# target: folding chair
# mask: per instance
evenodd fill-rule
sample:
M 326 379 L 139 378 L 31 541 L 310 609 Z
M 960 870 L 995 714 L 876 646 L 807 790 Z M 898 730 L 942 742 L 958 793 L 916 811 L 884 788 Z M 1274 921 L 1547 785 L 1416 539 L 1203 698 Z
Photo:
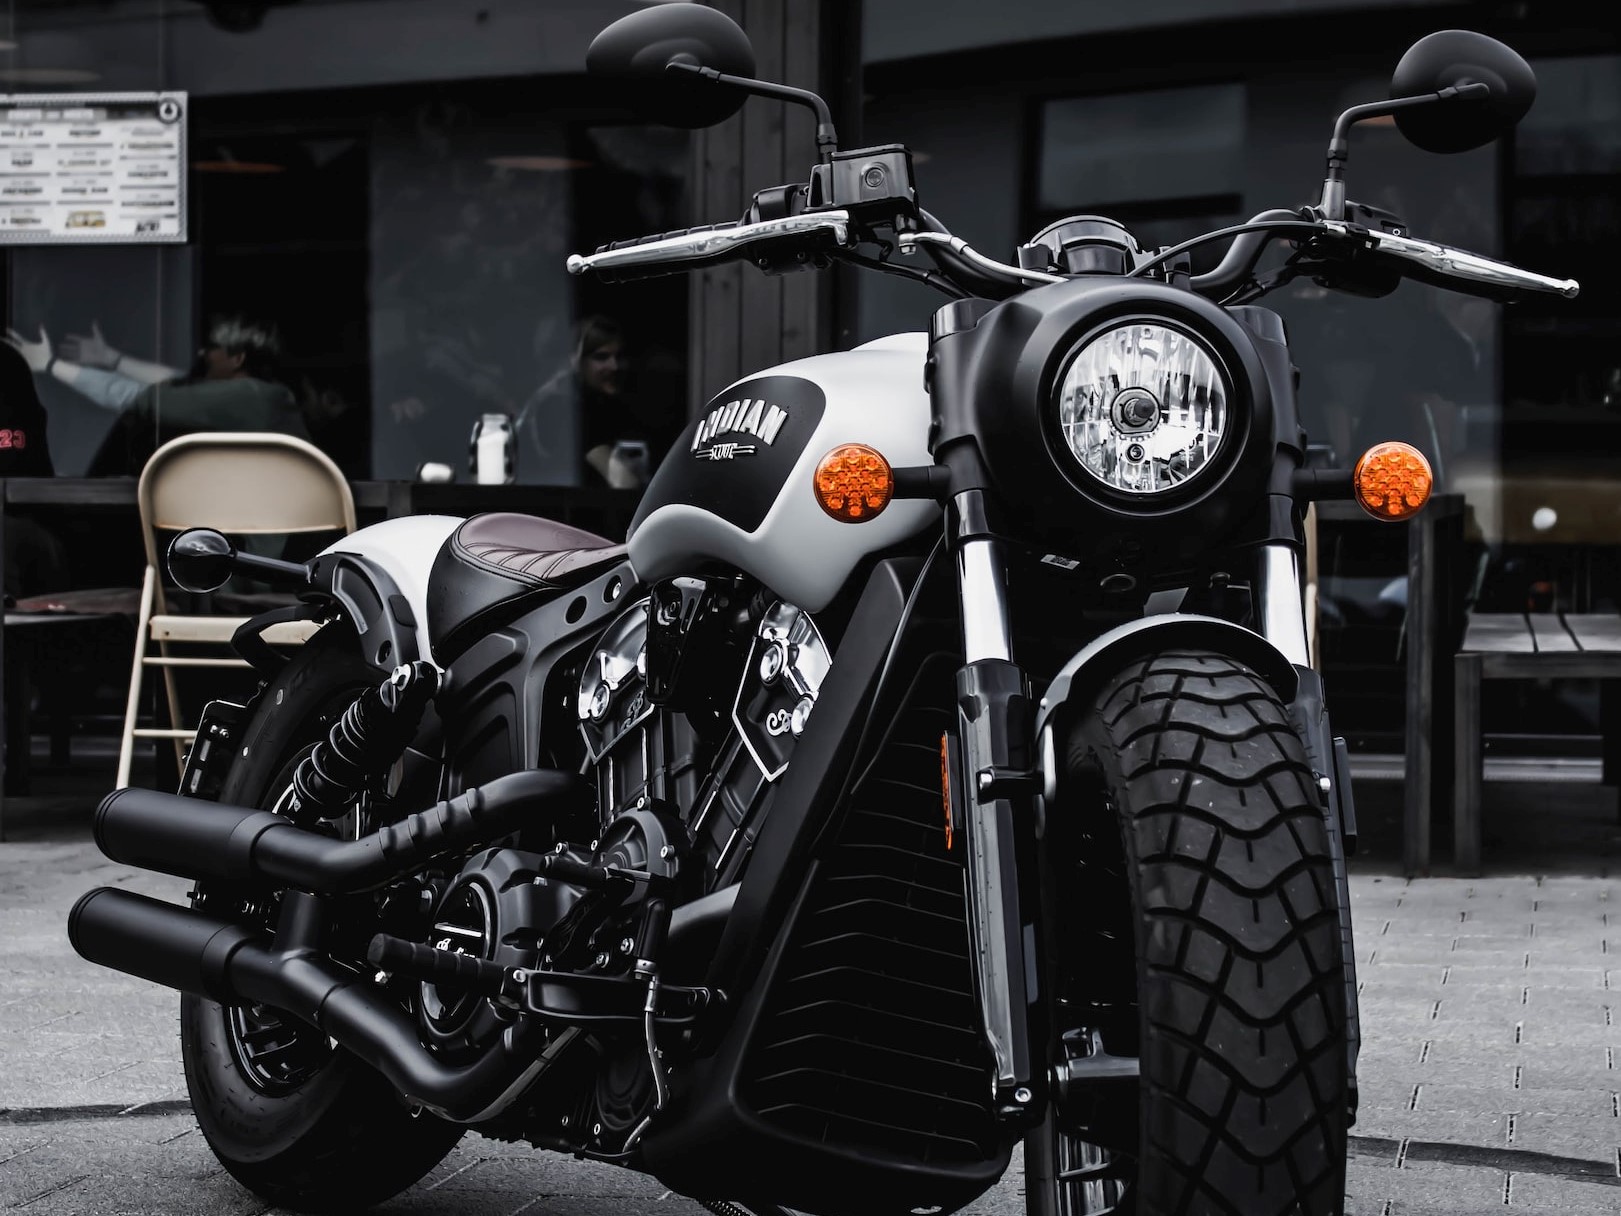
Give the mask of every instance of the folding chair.
M 137 618 L 136 639 L 117 778 L 119 788 L 128 784 L 136 739 L 173 739 L 178 763 L 197 728 L 184 725 L 175 677 L 178 668 L 249 666 L 236 656 L 171 655 L 172 643 L 227 648 L 233 633 L 249 617 L 176 612 L 165 589 L 162 562 L 169 538 L 159 541 L 158 532 L 173 534 L 192 527 L 209 527 L 234 536 L 287 535 L 325 531 L 347 534 L 357 527 L 350 485 L 333 461 L 308 442 L 277 433 L 209 433 L 185 435 L 162 445 L 145 464 L 138 484 L 138 505 L 147 561 Z M 136 727 L 146 668 L 162 670 L 169 715 L 168 727 Z M 262 636 L 271 644 L 298 645 L 316 631 L 313 621 L 272 624 Z

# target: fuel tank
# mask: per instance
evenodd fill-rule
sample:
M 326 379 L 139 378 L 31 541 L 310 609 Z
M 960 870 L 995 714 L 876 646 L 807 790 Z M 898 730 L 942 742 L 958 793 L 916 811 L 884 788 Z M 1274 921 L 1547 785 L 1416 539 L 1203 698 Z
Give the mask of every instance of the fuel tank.
M 835 447 L 856 442 L 878 450 L 893 467 L 933 464 L 928 444 L 931 415 L 923 378 L 928 335 L 911 333 L 879 339 L 849 351 L 820 355 L 780 365 L 741 380 L 714 396 L 671 449 L 651 481 L 628 532 L 629 556 L 639 577 L 649 582 L 723 565 L 744 572 L 796 606 L 814 612 L 826 606 L 867 554 L 883 550 L 937 522 L 942 510 L 932 501 L 896 500 L 867 520 L 847 523 L 826 513 L 816 498 L 813 480 L 818 463 Z

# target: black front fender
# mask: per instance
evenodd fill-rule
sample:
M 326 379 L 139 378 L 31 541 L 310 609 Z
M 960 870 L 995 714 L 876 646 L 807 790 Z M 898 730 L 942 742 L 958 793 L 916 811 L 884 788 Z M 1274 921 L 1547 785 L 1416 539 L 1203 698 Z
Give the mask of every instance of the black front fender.
M 1038 739 L 1059 708 L 1072 701 L 1087 702 L 1128 663 L 1167 650 L 1200 649 L 1226 654 L 1248 665 L 1271 685 L 1285 705 L 1294 702 L 1299 685 L 1299 673 L 1284 654 L 1266 638 L 1250 629 L 1219 618 L 1179 613 L 1147 617 L 1121 625 L 1097 637 L 1075 654 L 1052 680 L 1039 703 L 1035 723 Z

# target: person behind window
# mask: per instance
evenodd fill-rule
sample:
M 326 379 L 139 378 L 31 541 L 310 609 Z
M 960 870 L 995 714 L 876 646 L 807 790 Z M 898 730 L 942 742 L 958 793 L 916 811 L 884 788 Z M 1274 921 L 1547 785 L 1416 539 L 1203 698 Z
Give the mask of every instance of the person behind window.
M 30 374 L 30 363 L 10 345 L 0 345 L 0 477 L 48 477 L 55 474 L 47 438 L 47 417 Z
M 0 344 L 0 478 L 49 477 L 55 474 L 47 440 L 46 415 L 24 358 L 8 345 Z M 62 587 L 65 580 L 66 560 L 60 541 L 34 519 L 23 515 L 7 517 L 4 532 L 4 590 L 9 608 L 12 599 Z
M 109 346 L 94 323 L 90 335 L 70 335 L 58 354 L 42 324 L 38 341 L 30 341 L 12 329 L 6 339 L 36 374 L 48 374 L 100 406 L 120 412 L 117 422 L 91 463 L 90 475 L 136 474 L 157 447 L 180 435 L 205 431 L 276 432 L 310 440 L 301 409 L 292 392 L 276 377 L 281 345 L 275 328 L 232 316 L 213 324 L 190 372 L 129 356 Z
M 567 420 L 576 419 L 580 441 L 579 475 L 582 485 L 617 488 L 644 487 L 673 440 L 672 427 L 635 399 L 630 385 L 631 367 L 624 332 L 617 321 L 598 314 L 584 317 L 575 328 L 573 352 L 567 365 L 531 394 L 516 418 L 520 472 L 526 459 L 543 462 L 555 460 L 559 434 L 567 434 Z

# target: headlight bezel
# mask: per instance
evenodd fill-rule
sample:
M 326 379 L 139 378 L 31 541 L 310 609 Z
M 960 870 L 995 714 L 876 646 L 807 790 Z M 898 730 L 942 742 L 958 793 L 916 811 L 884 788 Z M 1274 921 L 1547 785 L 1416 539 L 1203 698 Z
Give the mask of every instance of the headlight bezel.
M 1251 306 L 1225 307 L 1180 287 L 1142 278 L 1083 274 L 996 303 L 984 301 L 949 303 L 934 318 L 925 377 L 933 402 L 932 451 L 995 495 L 1007 534 L 1057 555 L 1100 564 L 1097 569 L 1177 567 L 1208 559 L 1212 545 L 1239 534 L 1279 505 L 1273 486 L 1285 484 L 1286 448 L 1300 443 L 1292 370 L 1281 322 L 1272 312 Z M 1160 498 L 1130 500 L 1110 492 L 1074 466 L 1053 405 L 1058 373 L 1070 352 L 1096 332 L 1133 317 L 1187 327 L 1213 351 L 1231 386 L 1231 440 L 1221 467 Z
M 1154 308 L 1148 300 L 1136 300 L 1134 306 L 1092 312 L 1064 343 L 1062 356 L 1051 362 L 1040 390 L 1042 430 L 1052 461 L 1070 487 L 1091 501 L 1119 513 L 1140 517 L 1177 512 L 1221 486 L 1248 448 L 1255 405 L 1241 359 L 1235 369 L 1234 351 L 1225 336 L 1197 323 L 1196 318 Z M 1060 398 L 1068 374 L 1083 350 L 1112 330 L 1134 325 L 1153 325 L 1174 331 L 1194 342 L 1214 364 L 1225 392 L 1226 423 L 1216 452 L 1200 470 L 1175 487 L 1147 493 L 1118 489 L 1087 469 L 1072 448 L 1062 425 Z
M 1068 473 L 1080 475 L 1089 488 L 1126 504 L 1154 504 L 1175 501 L 1218 473 L 1228 459 L 1235 431 L 1242 427 L 1234 407 L 1236 392 L 1233 375 L 1209 338 L 1174 318 L 1149 313 L 1140 315 L 1116 317 L 1096 326 L 1071 345 L 1058 364 L 1046 407 L 1052 416 L 1062 455 L 1068 458 Z M 1138 328 L 1156 328 L 1174 335 L 1190 345 L 1210 363 L 1221 391 L 1220 420 L 1214 450 L 1179 483 L 1150 489 L 1136 489 L 1112 483 L 1103 473 L 1089 466 L 1071 439 L 1070 428 L 1077 424 L 1065 422 L 1065 396 L 1077 364 L 1100 343 L 1121 331 Z M 1162 384 L 1130 383 L 1117 379 L 1115 391 L 1104 408 L 1110 416 L 1119 415 L 1122 400 L 1142 398 L 1154 404 L 1162 415 L 1168 403 L 1160 391 Z M 1139 433 L 1147 444 L 1164 423 L 1156 421 L 1131 431 L 1121 429 L 1120 419 L 1114 417 L 1110 428 L 1125 440 Z

